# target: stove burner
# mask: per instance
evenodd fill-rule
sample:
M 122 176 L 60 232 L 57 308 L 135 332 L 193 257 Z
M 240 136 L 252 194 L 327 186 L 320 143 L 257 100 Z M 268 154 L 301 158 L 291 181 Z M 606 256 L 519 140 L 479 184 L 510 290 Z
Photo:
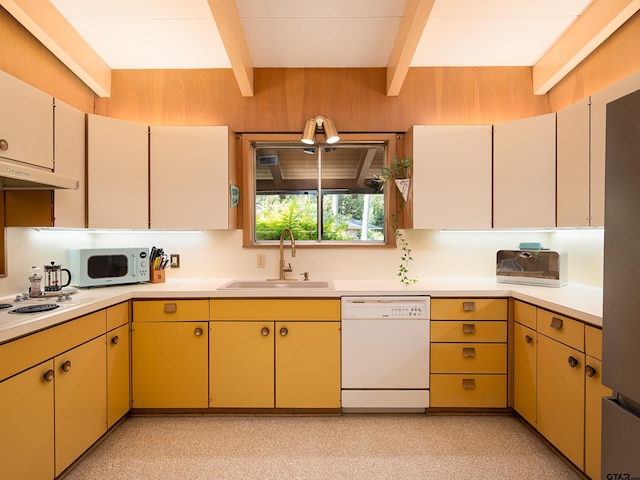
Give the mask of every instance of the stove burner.
M 38 304 L 28 305 L 16 308 L 8 312 L 11 313 L 21 314 L 28 313 L 34 313 L 50 311 L 60 307 L 60 305 L 56 304 L 46 303 L 48 304 Z
M 13 304 L 3 303 L 5 304 L 0 304 L 0 310 L 1 310 L 13 307 Z

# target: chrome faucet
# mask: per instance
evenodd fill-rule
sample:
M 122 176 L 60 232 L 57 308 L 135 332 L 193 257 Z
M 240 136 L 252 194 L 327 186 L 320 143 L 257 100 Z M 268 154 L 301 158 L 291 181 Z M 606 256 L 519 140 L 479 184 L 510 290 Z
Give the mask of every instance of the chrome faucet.
M 284 256 L 284 237 L 287 232 L 290 238 L 291 246 L 291 256 L 295 258 L 295 241 L 293 233 L 290 229 L 287 228 L 282 231 L 280 238 L 280 263 L 279 280 L 286 280 L 286 272 L 291 272 L 292 268 L 290 262 L 287 267 L 285 267 Z

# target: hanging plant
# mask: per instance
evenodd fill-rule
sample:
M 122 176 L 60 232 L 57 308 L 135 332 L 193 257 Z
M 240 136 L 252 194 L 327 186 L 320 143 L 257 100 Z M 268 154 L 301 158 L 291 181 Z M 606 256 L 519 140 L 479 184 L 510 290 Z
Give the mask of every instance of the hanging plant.
M 399 221 L 400 215 L 403 210 L 408 194 L 410 181 L 407 177 L 408 169 L 412 163 L 412 159 L 406 156 L 400 160 L 395 155 L 393 161 L 388 167 L 382 167 L 380 175 L 375 175 L 373 179 L 380 191 L 382 191 L 389 181 L 393 179 L 402 197 L 398 202 L 397 211 L 391 214 L 392 222 L 391 227 L 399 244 L 402 251 L 400 264 L 397 275 L 400 279 L 401 283 L 408 285 L 415 283 L 418 278 L 409 276 L 409 262 L 413 259 L 411 255 L 411 250 L 407 241 L 399 227 Z

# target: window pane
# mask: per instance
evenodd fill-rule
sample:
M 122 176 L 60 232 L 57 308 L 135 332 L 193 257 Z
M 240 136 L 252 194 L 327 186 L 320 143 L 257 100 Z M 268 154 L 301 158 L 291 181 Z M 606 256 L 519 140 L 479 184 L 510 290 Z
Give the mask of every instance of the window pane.
M 321 148 L 322 182 L 323 201 L 322 240 L 361 241 L 384 241 L 384 195 L 371 186 L 372 176 L 380 173 L 384 160 L 385 146 L 378 144 L 371 145 L 349 145 L 325 147 Z
M 384 194 L 376 190 L 372 178 L 381 171 L 387 150 L 383 143 L 359 144 L 304 146 L 289 144 L 255 144 L 255 232 L 254 241 L 277 241 L 285 228 L 291 229 L 297 241 L 384 242 L 385 223 L 384 212 Z
M 259 241 L 278 240 L 283 229 L 290 228 L 297 240 L 318 240 L 318 210 L 317 203 L 319 171 L 317 149 L 299 146 L 277 145 L 256 148 L 255 239 Z

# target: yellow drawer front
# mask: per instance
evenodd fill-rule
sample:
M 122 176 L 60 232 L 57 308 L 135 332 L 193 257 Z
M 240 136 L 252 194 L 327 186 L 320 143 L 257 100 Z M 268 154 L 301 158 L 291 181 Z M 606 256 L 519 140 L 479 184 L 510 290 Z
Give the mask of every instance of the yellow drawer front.
M 160 300 L 146 301 L 144 300 L 134 301 L 133 308 L 133 320 L 137 322 L 144 321 L 206 321 L 209 317 L 209 301 L 205 299 L 195 300 L 171 300 Z
M 507 299 L 501 299 L 455 298 L 457 299 L 431 299 L 431 320 L 507 320 Z
M 538 309 L 537 316 L 538 316 L 537 327 L 538 332 L 573 348 L 584 353 L 584 344 L 585 332 L 583 323 L 556 313 L 542 309 Z
M 122 303 L 111 306 L 106 309 L 107 321 L 107 331 L 111 330 L 125 324 L 129 322 L 129 312 L 130 304 L 128 301 Z
M 96 312 L 10 342 L 0 346 L 0 380 L 17 373 L 100 335 L 106 333 L 106 315 L 105 310 Z
M 588 355 L 600 360 L 602 359 L 602 330 L 594 327 L 585 325 L 585 353 Z
M 507 408 L 507 380 L 506 375 L 495 375 L 434 374 L 430 375 L 430 407 L 460 407 L 493 408 Z
M 432 321 L 430 324 L 430 334 L 432 342 L 507 342 L 507 323 L 503 321 Z
M 473 344 L 455 343 L 447 344 L 443 343 L 441 344 L 431 344 L 431 372 L 434 373 L 506 373 L 507 355 L 507 348 L 506 344 Z
M 244 320 L 271 321 L 286 320 L 292 321 L 309 320 L 331 320 L 340 321 L 340 299 L 213 299 L 211 303 L 211 320 Z
M 536 330 L 537 308 L 533 305 L 522 302 L 515 300 L 514 303 L 514 318 L 515 322 L 522 324 L 531 329 Z

